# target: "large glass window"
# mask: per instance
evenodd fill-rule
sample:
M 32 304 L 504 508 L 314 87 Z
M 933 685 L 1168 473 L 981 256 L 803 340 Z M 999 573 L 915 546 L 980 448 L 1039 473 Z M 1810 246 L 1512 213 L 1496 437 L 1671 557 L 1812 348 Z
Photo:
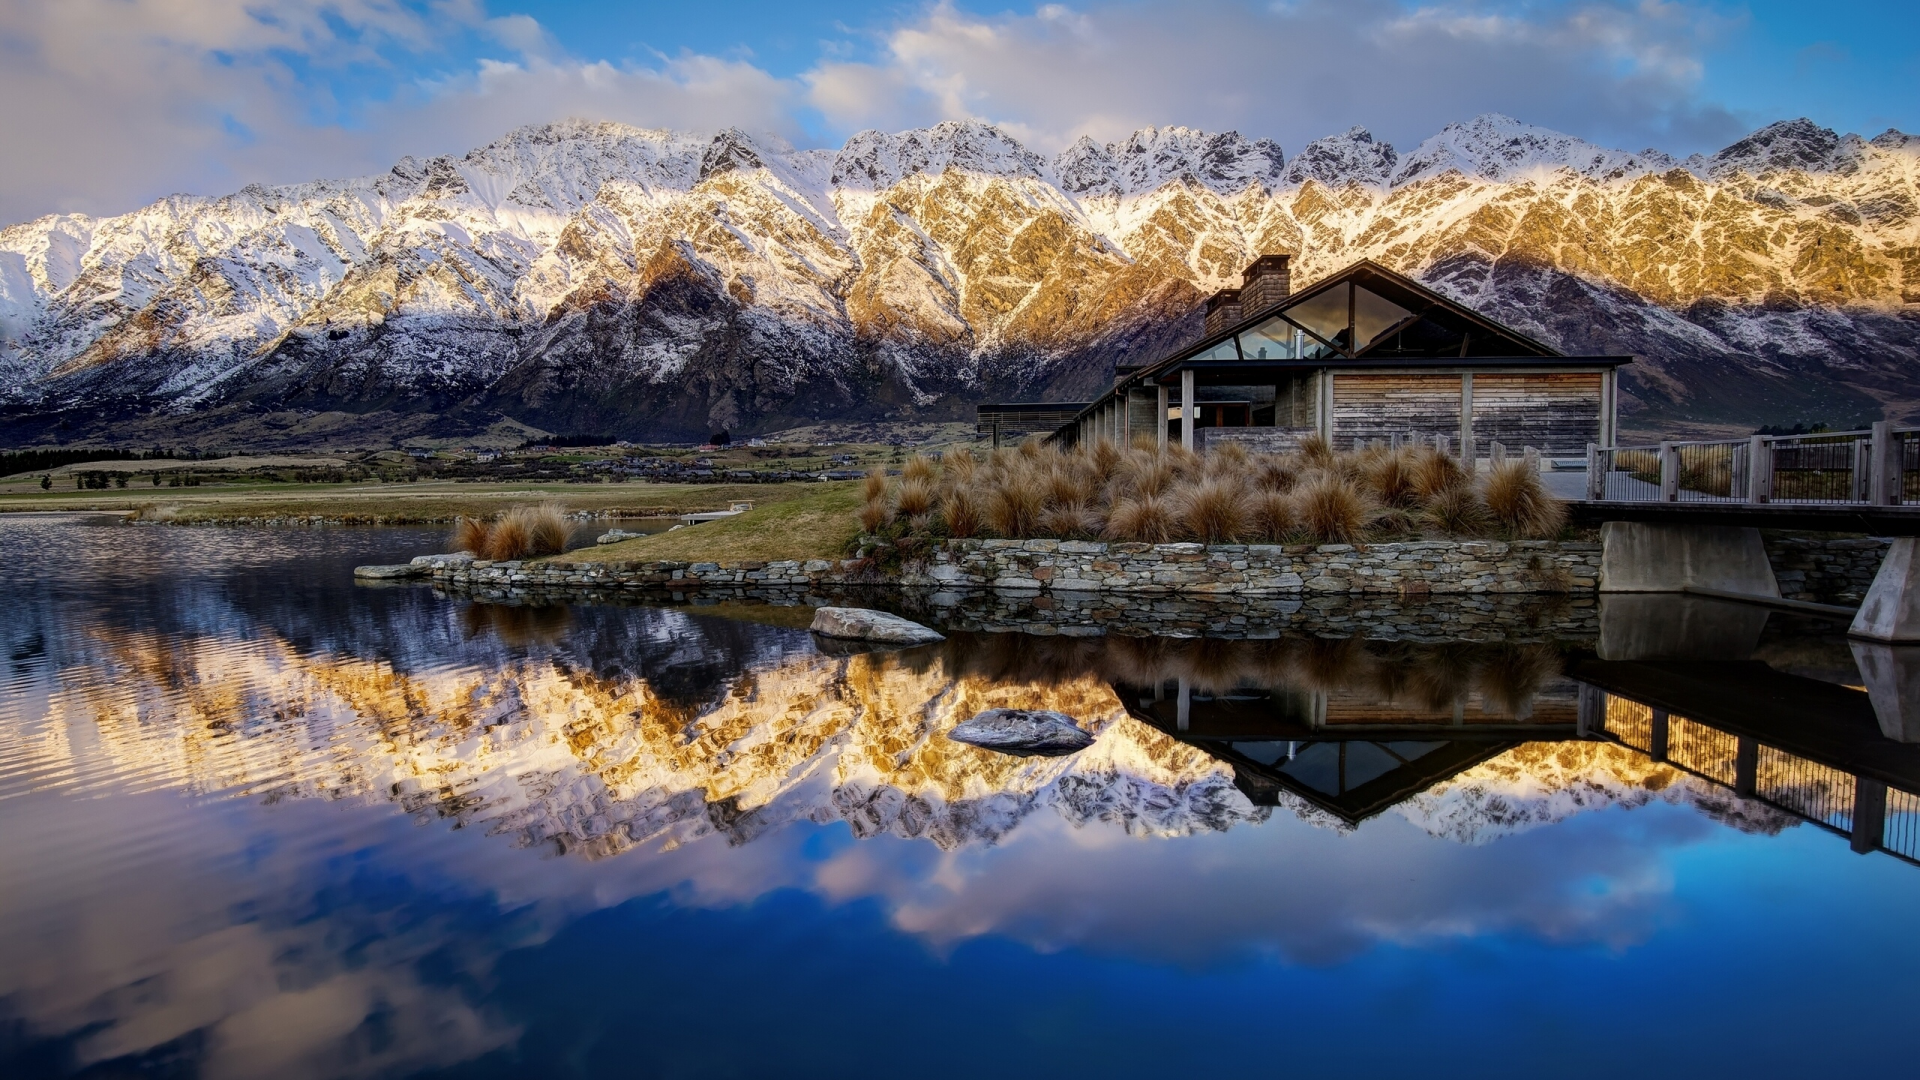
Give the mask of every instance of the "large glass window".
M 1299 356 L 1298 338 L 1300 332 L 1291 324 L 1275 316 L 1251 330 L 1241 333 L 1239 337 L 1242 356 L 1247 359 L 1293 359 Z
M 1286 316 L 1330 343 L 1345 346 L 1348 340 L 1349 302 L 1350 284 L 1343 282 L 1285 309 Z
M 1189 358 L 1193 360 L 1236 360 L 1240 358 L 1235 346 L 1234 339 L 1230 337 L 1209 350 Z
M 1410 317 L 1412 313 L 1398 305 L 1362 287 L 1355 287 L 1354 292 L 1354 311 L 1355 339 L 1361 348 L 1367 347 L 1393 327 Z

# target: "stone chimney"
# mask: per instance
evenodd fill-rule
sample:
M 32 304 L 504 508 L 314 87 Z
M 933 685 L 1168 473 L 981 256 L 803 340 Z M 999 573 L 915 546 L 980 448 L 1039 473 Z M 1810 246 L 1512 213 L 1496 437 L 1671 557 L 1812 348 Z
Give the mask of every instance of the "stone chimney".
M 1251 316 L 1286 300 L 1290 294 L 1290 256 L 1286 254 L 1269 254 L 1258 257 L 1243 273 L 1243 284 L 1239 292 L 1241 316 Z
M 1205 312 L 1203 336 L 1211 336 L 1239 322 L 1241 318 L 1241 300 L 1242 290 L 1229 288 L 1220 290 L 1208 298 L 1205 304 Z

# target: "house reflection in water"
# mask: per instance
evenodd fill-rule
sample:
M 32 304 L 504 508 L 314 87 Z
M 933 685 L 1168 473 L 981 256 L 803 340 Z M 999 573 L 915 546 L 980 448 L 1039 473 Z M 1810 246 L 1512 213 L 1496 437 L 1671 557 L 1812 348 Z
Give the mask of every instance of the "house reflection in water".
M 1232 765 L 1236 786 L 1255 804 L 1277 805 L 1295 797 L 1352 826 L 1524 743 L 1606 740 L 1848 839 L 1857 852 L 1879 851 L 1920 863 L 1920 748 L 1876 713 L 1865 689 L 1779 671 L 1759 661 L 1604 660 L 1585 650 L 1563 656 L 1548 647 L 1411 647 L 1383 656 L 1381 647 L 1342 642 L 1316 646 L 1346 670 L 1312 684 L 1263 685 L 1258 677 L 1235 676 L 1215 655 L 1213 678 L 1150 669 L 1112 684 L 1129 714 Z

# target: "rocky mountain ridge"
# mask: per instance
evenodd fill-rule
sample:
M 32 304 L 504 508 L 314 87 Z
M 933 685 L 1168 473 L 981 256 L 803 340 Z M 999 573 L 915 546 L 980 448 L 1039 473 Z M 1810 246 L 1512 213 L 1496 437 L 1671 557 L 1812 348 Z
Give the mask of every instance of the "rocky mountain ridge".
M 1168 126 L 1103 145 L 1084 138 L 1050 160 L 977 120 L 900 133 L 861 132 L 836 151 L 804 150 L 732 129 L 708 136 L 577 121 L 522 128 L 459 158 L 405 159 L 381 176 L 242 190 L 216 200 L 175 195 L 116 218 L 55 215 L 0 230 L 0 408 L 9 441 L 170 436 L 287 445 L 432 435 L 460 438 L 505 421 L 547 430 L 658 438 L 763 430 L 825 418 L 963 416 L 972 402 L 1006 396 L 1076 398 L 1106 383 L 1114 364 L 1150 358 L 1197 332 L 1196 304 L 1261 252 L 1294 252 L 1297 284 L 1368 256 L 1573 352 L 1627 353 L 1628 422 L 1677 426 L 1920 415 L 1920 141 L 1893 130 L 1869 141 L 1798 120 L 1771 125 L 1709 157 L 1620 152 L 1493 114 L 1448 127 L 1405 155 L 1359 128 L 1310 143 L 1290 160 L 1274 142 Z

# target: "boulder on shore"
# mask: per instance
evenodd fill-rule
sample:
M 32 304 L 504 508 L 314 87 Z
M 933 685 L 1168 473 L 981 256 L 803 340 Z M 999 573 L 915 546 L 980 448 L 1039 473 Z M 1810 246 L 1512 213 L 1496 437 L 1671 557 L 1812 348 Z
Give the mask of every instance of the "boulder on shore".
M 996 708 L 987 710 L 960 724 L 946 734 L 949 739 L 970 745 L 1016 756 L 1064 756 L 1086 748 L 1094 742 L 1094 737 L 1082 729 L 1068 716 L 1054 711 Z
M 400 579 L 427 576 L 431 571 L 431 567 L 426 565 L 410 564 L 378 565 L 360 565 L 353 569 L 354 578 L 376 580 Z
M 945 641 L 944 636 L 936 631 L 907 619 L 881 611 L 855 608 L 822 607 L 817 610 L 810 630 L 825 637 L 857 640 L 894 645 L 917 645 Z

